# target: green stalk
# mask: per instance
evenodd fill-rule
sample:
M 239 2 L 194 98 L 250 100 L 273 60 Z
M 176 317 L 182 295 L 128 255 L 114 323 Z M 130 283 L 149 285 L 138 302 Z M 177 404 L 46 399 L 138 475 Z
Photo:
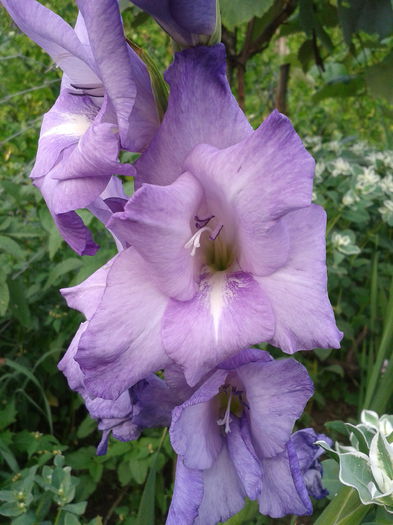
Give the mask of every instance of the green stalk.
M 363 519 L 366 515 L 373 507 L 372 505 L 363 505 L 360 500 L 357 491 L 350 487 L 343 486 L 334 498 L 315 522 L 314 525 L 360 525 Z
M 376 358 L 369 381 L 368 382 L 365 401 L 364 408 L 372 408 L 374 405 L 374 400 L 377 395 L 381 396 L 381 386 L 384 381 L 380 381 L 381 370 L 383 362 L 386 357 L 391 359 L 393 352 L 386 356 L 386 354 L 391 345 L 393 336 L 393 278 L 392 278 L 388 305 L 386 315 L 384 328 L 380 344 L 377 353 Z M 379 382 L 378 394 L 376 391 L 377 383 Z M 386 378 L 387 372 L 385 374 L 384 380 Z

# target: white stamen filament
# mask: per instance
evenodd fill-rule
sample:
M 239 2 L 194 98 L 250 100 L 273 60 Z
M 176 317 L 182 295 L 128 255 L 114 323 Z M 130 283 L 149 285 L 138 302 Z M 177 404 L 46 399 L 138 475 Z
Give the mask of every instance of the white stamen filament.
M 191 256 L 194 256 L 196 252 L 196 249 L 200 247 L 200 238 L 202 234 L 204 231 L 208 231 L 212 234 L 212 230 L 210 227 L 206 226 L 197 231 L 184 246 L 184 248 L 192 248 L 191 252 Z
M 223 418 L 217 420 L 217 424 L 220 425 L 225 425 L 225 432 L 227 435 L 230 431 L 230 423 L 232 420 L 230 417 L 230 412 L 232 396 L 232 391 L 231 389 L 228 399 L 228 401 L 225 413 Z

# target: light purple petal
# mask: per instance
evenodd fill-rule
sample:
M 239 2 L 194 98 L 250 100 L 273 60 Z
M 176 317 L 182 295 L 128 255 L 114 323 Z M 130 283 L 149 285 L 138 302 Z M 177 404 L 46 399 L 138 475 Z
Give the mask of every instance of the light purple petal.
M 181 457 L 178 457 L 176 467 L 175 483 L 173 495 L 166 522 L 166 525 L 193 525 L 198 513 L 198 509 L 203 497 L 204 488 L 203 485 L 203 473 L 199 470 L 188 469 L 184 464 Z
M 251 133 L 252 129 L 232 94 L 225 73 L 225 50 L 223 44 L 211 47 L 199 46 L 176 54 L 174 62 L 165 75 L 171 88 L 167 110 L 160 128 L 145 153 L 141 155 L 136 164 L 138 175 L 138 184 L 145 182 L 162 185 L 170 184 L 184 171 L 183 166 L 185 158 L 198 143 L 208 143 L 219 148 L 224 148 L 236 143 Z
M 157 21 L 176 41 L 182 45 L 195 45 L 199 43 L 198 35 L 210 35 L 214 32 L 216 21 L 216 0 L 195 0 L 191 2 L 182 0 L 133 0 L 133 3 L 153 16 Z
M 202 191 L 197 181 L 190 175 L 185 173 L 169 186 L 164 187 L 145 184 L 130 199 L 123 213 L 115 214 L 107 225 L 116 235 L 120 239 L 127 242 L 135 248 L 149 266 L 157 281 L 161 290 L 169 296 L 181 300 L 187 300 L 193 297 L 197 289 L 194 265 L 194 259 L 185 245 L 192 236 L 191 221 L 196 212 L 202 196 Z
M 85 375 L 85 386 L 90 395 L 107 399 L 115 399 L 123 392 L 151 373 L 167 366 L 170 362 L 162 347 L 160 333 L 161 321 L 168 299 L 162 295 L 151 281 L 144 262 L 132 247 L 117 255 L 108 272 L 105 290 L 84 334 L 79 343 L 76 359 Z M 89 308 L 92 295 L 88 293 L 85 298 Z
M 74 83 L 83 83 L 87 80 L 96 82 L 100 82 L 94 71 L 94 63 L 89 48 L 83 45 L 73 30 L 62 18 L 34 0 L 2 0 L 2 3 L 18 26 L 25 34 L 39 45 L 51 56 L 54 61 L 68 76 Z
M 268 352 L 252 348 L 248 348 L 250 349 L 243 350 L 234 356 L 220 363 L 218 367 L 228 370 L 232 370 L 236 369 L 241 366 L 253 362 L 257 362 L 261 361 L 265 362 L 269 362 L 273 360 L 272 356 Z
M 191 33 L 199 34 L 210 35 L 214 32 L 216 23 L 216 0 L 195 0 L 192 2 L 186 2 L 183 0 L 169 0 L 170 9 L 173 16 L 180 26 Z
M 187 401 L 173 410 L 170 432 L 171 442 L 176 453 L 182 456 L 186 467 L 193 469 L 203 469 L 210 468 L 216 459 L 222 447 L 223 442 L 217 421 L 219 405 L 214 397 L 218 394 L 220 386 L 224 384 L 227 372 L 223 370 L 216 370 Z
M 229 454 L 225 443 L 219 455 L 211 468 L 203 472 L 204 493 L 202 501 L 200 505 L 198 517 L 195 521 L 195 525 L 215 525 L 219 522 L 224 522 L 243 508 L 246 495 Z
M 311 205 L 312 185 L 315 161 L 305 149 L 290 122 L 284 115 L 274 111 L 255 132 L 237 144 L 221 151 L 209 145 L 198 145 L 185 162 L 185 168 L 198 178 L 204 188 L 212 213 L 219 199 L 221 209 L 229 208 L 230 212 L 220 220 L 227 229 L 227 223 L 236 230 L 239 248 L 239 264 L 242 269 L 258 275 L 268 275 L 283 265 L 288 258 L 289 242 L 286 224 L 277 221 L 281 216 L 295 209 Z
M 150 375 L 138 383 L 130 390 L 132 399 L 138 404 L 138 414 L 135 415 L 134 422 L 143 428 L 162 426 L 169 426 L 171 422 L 171 413 L 173 408 L 184 400 L 178 397 L 177 393 L 169 387 L 165 381 L 153 374 Z
M 165 381 L 169 387 L 181 401 L 182 403 L 192 396 L 195 390 L 194 388 L 190 387 L 186 381 L 182 368 L 174 363 L 173 363 L 166 367 L 164 373 Z
M 83 313 L 87 320 L 90 320 L 99 306 L 106 288 L 108 275 L 111 268 L 116 259 L 117 258 L 113 258 L 100 268 L 80 284 L 73 287 L 65 288 L 60 290 L 69 307 L 78 310 Z
M 240 481 L 248 498 L 255 501 L 261 492 L 261 479 L 262 475 L 261 470 L 260 463 L 253 448 L 250 437 L 245 441 L 244 434 L 250 432 L 246 423 L 241 432 L 240 421 L 238 418 L 233 416 L 230 425 L 230 431 L 227 435 L 227 443 L 229 455 L 233 463 Z
M 78 0 L 78 6 L 84 18 L 90 42 L 99 73 L 109 98 L 115 110 L 120 130 L 121 143 L 126 144 L 130 117 L 135 101 L 137 93 L 137 88 L 134 81 L 121 19 L 118 2 L 111 0 Z
M 89 230 L 84 224 L 78 214 L 72 211 L 66 213 L 57 215 L 53 213 L 52 214 L 54 221 L 61 235 L 73 250 L 80 255 L 94 255 L 97 251 L 99 247 L 93 240 Z
M 70 94 L 65 90 L 62 90 L 54 105 L 44 116 L 39 138 L 37 156 L 31 175 L 33 179 L 42 177 L 48 174 L 51 169 L 55 166 L 62 152 L 69 147 L 77 144 L 82 135 L 86 132 L 93 122 L 99 111 L 99 107 L 94 104 L 88 96 L 74 96 Z
M 263 289 L 270 299 L 276 320 L 276 329 L 271 342 L 287 353 L 292 353 L 302 349 L 307 350 L 319 347 L 330 348 L 339 348 L 342 333 L 337 329 L 332 308 L 327 295 L 327 282 L 325 252 L 325 241 L 326 215 L 323 209 L 315 204 L 307 208 L 290 213 L 282 219 L 288 229 L 291 244 L 289 258 L 285 266 L 271 275 L 257 279 Z
M 270 457 L 276 455 L 284 449 L 289 439 L 295 421 L 300 417 L 307 402 L 313 393 L 313 385 L 304 366 L 292 359 L 285 359 L 271 362 L 256 362 L 245 365 L 237 369 L 237 374 L 244 386 L 249 409 L 250 426 L 254 444 L 258 457 Z
M 63 357 L 58 364 L 58 369 L 61 370 L 66 377 L 68 384 L 71 389 L 84 395 L 85 390 L 84 385 L 84 376 L 78 364 L 74 359 L 78 346 L 80 338 L 87 327 L 87 322 L 81 324 Z
M 248 346 L 269 339 L 274 331 L 274 322 L 269 301 L 251 275 L 240 272 L 233 273 L 218 272 L 202 276 L 199 286 L 199 291 L 193 299 L 184 302 L 175 300 L 170 300 L 164 316 L 162 332 L 164 346 L 167 353 L 172 359 L 183 367 L 187 381 L 192 386 L 196 384 L 202 376 L 222 361 Z
M 312 515 L 312 507 L 297 461 L 296 453 L 289 442 L 286 450 L 282 453 L 274 457 L 262 459 L 261 463 L 262 469 L 262 492 L 259 498 L 259 506 L 260 512 L 273 518 L 278 518 L 289 514 L 302 515 Z

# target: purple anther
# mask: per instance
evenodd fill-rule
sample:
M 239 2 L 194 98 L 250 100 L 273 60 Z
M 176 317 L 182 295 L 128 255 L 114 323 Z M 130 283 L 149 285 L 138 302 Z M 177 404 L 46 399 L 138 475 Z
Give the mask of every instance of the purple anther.
M 215 229 L 209 237 L 210 239 L 214 241 L 219 235 L 223 227 L 222 223 L 220 226 Z
M 209 221 L 215 217 L 213 214 L 212 216 L 210 216 L 205 219 L 201 219 L 197 216 L 194 216 L 195 223 L 195 227 L 199 229 L 206 226 L 209 222 Z

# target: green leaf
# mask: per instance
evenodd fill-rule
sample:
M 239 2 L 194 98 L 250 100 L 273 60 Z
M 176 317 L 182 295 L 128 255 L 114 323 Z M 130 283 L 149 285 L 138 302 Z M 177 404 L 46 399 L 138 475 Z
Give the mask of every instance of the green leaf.
M 374 97 L 380 97 L 385 98 L 388 102 L 393 103 L 393 91 L 391 83 L 393 76 L 393 51 L 380 63 L 373 66 L 365 70 L 365 76 L 367 88 Z
M 225 522 L 225 525 L 243 525 L 251 520 L 253 520 L 257 517 L 259 513 L 258 504 L 256 501 L 247 501 L 245 505 L 241 511 Z
M 0 236 L 0 251 L 4 251 L 12 256 L 17 259 L 23 259 L 25 255 L 23 250 L 20 247 L 18 243 L 9 237 L 1 235 Z
M 391 487 L 393 479 L 393 445 L 390 445 L 382 434 L 378 432 L 373 439 L 371 444 L 369 457 L 371 469 L 378 488 L 383 493 L 391 493 L 392 491 Z
M 221 13 L 223 25 L 231 30 L 245 22 L 247 22 L 254 17 L 261 17 L 272 7 L 274 0 L 241 0 L 241 3 L 237 0 L 220 0 Z
M 360 501 L 357 493 L 354 489 L 345 486 L 341 488 L 338 494 L 330 503 L 315 522 L 314 525 L 358 525 L 361 523 L 362 519 L 370 510 L 370 506 L 364 506 Z
M 0 317 L 4 316 L 8 308 L 9 300 L 10 296 L 8 287 L 7 283 L 3 280 L 0 279 Z
M 65 513 L 64 514 L 64 525 L 80 525 L 80 522 L 78 518 L 74 514 L 67 512 Z
M 355 437 L 357 441 L 357 447 L 359 451 L 367 455 L 369 452 L 369 446 L 366 438 L 361 429 L 356 426 L 349 423 L 345 423 L 347 427 L 352 432 Z
M 45 412 L 50 431 L 53 434 L 53 427 L 51 410 L 47 399 L 44 391 L 40 383 L 34 375 L 24 366 L 18 363 L 7 358 L 5 361 L 5 365 L 9 366 L 11 368 L 21 374 L 26 376 L 28 380 L 30 380 L 37 388 L 41 394 L 44 404 Z
M 377 34 L 382 38 L 389 36 L 393 30 L 393 12 L 390 0 L 338 0 L 338 12 L 339 20 L 343 30 L 345 40 L 347 45 L 351 45 L 352 35 L 361 31 L 371 34 Z
M 81 502 L 70 504 L 65 505 L 63 508 L 64 511 L 67 511 L 77 515 L 81 515 L 85 512 L 87 505 L 87 501 L 82 501 L 84 502 Z
M 372 502 L 372 498 L 368 487 L 370 483 L 374 483 L 373 475 L 368 461 L 368 457 L 360 453 L 348 453 L 340 455 L 340 469 L 339 480 L 345 485 L 355 488 L 358 492 L 361 500 L 363 504 L 368 504 Z
M 63 244 L 63 240 L 54 224 L 53 224 L 49 234 L 48 245 L 49 258 L 52 260 L 57 252 Z
M 89 416 L 86 416 L 85 418 L 80 425 L 77 432 L 77 437 L 81 439 L 82 439 L 86 437 L 96 430 L 97 426 L 97 425 L 96 421 Z
M 6 503 L 2 505 L 0 505 L 0 515 L 10 517 L 15 517 L 20 515 L 25 511 L 19 507 L 17 502 L 12 502 L 14 503 Z
M 314 102 L 319 102 L 327 98 L 333 98 L 348 97 L 357 95 L 363 87 L 364 83 L 362 78 L 355 76 L 351 76 L 347 75 L 345 76 L 341 76 L 331 80 L 327 83 L 319 90 L 314 94 L 312 98 Z
M 53 284 L 65 274 L 75 270 L 81 267 L 83 263 L 82 264 L 82 259 L 72 258 L 68 258 L 56 265 L 50 272 L 46 283 L 44 288 L 46 289 L 50 288 Z
M 144 460 L 133 460 L 129 462 L 129 466 L 132 476 L 138 484 L 142 484 L 145 481 L 148 469 L 148 465 L 146 461 Z
M 165 427 L 159 445 L 155 453 L 154 459 L 151 465 L 138 510 L 137 519 L 135 525 L 154 525 L 155 521 L 155 493 L 156 481 L 157 461 L 159 454 L 167 433 L 167 429 Z
M 12 520 L 11 525 L 33 525 L 37 522 L 34 513 L 30 512 L 28 512 Z
M 0 410 L 0 430 L 2 430 L 6 428 L 12 423 L 16 420 L 16 416 L 17 412 L 15 406 L 15 401 L 12 399 L 11 401 L 7 401 L 2 410 Z
M 323 475 L 322 482 L 323 486 L 328 492 L 328 498 L 331 499 L 336 495 L 342 486 L 339 480 L 339 464 L 333 459 L 327 459 L 322 462 L 323 471 Z
M 24 327 L 28 329 L 31 327 L 31 316 L 26 295 L 26 289 L 23 281 L 21 278 L 14 280 L 9 278 L 7 282 L 10 295 L 9 301 L 9 305 L 12 313 L 21 324 Z
M 19 467 L 14 455 L 8 446 L 0 436 L 0 455 L 8 465 L 11 470 L 16 473 L 19 471 Z

